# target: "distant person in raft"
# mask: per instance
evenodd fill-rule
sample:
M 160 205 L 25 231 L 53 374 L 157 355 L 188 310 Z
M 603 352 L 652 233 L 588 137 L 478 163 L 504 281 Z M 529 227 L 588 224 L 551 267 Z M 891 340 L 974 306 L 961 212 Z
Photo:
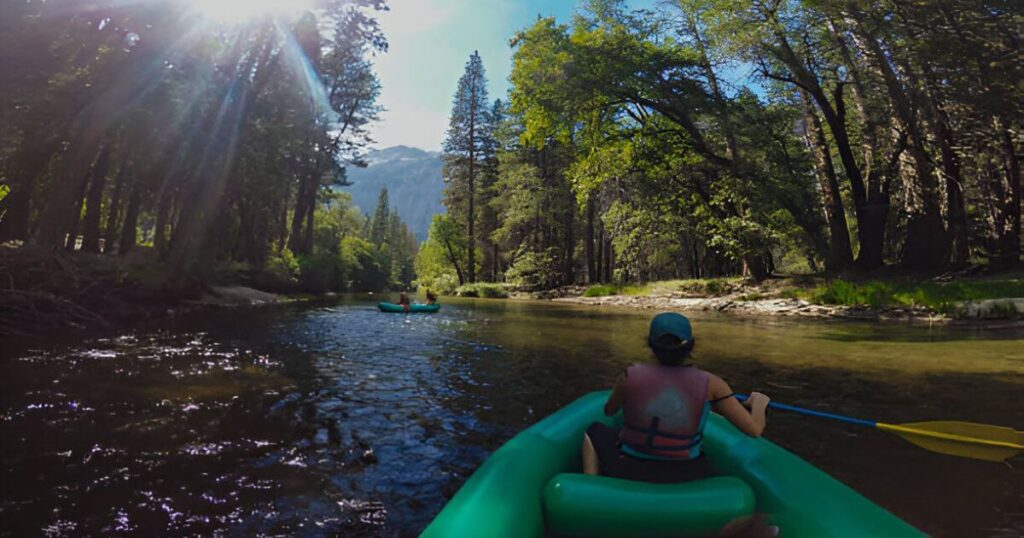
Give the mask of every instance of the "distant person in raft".
M 405 291 L 401 292 L 398 304 L 402 306 L 405 312 L 410 312 L 410 301 L 408 293 Z
M 742 405 L 727 383 L 717 376 L 686 363 L 695 344 L 690 321 L 678 313 L 662 313 L 654 317 L 650 324 L 648 343 L 659 364 L 632 365 L 619 377 L 604 407 L 605 416 L 614 415 L 621 407 L 624 411 L 624 425 L 620 431 L 600 423 L 593 423 L 584 434 L 582 453 L 583 473 L 654 483 L 676 483 L 712 477 L 714 472 L 701 450 L 702 436 L 709 412 L 713 409 L 751 437 L 759 437 L 766 426 L 766 407 L 771 399 L 754 391 Z
M 433 305 L 437 303 L 437 296 L 432 291 L 428 290 L 426 292 L 426 300 L 427 300 L 426 304 L 429 305 Z

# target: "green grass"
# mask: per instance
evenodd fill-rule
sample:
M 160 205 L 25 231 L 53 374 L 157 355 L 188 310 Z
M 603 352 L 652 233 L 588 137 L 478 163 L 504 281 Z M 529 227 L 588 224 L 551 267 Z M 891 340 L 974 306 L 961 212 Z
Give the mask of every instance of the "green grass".
M 641 295 L 680 292 L 698 295 L 711 296 L 723 295 L 732 291 L 745 280 L 741 277 L 726 277 L 722 278 L 690 279 L 661 281 L 640 285 L 623 287 L 622 293 L 629 295 Z
M 742 283 L 743 277 L 729 277 L 726 278 L 667 280 L 640 284 L 596 284 L 589 287 L 584 293 L 584 297 L 596 297 L 612 295 L 627 295 L 631 296 L 660 295 L 682 292 L 695 295 L 714 296 L 722 295 L 731 292 Z
M 942 312 L 953 313 L 959 308 L 959 302 L 1014 297 L 1024 297 L 1024 280 L 1013 279 L 1011 280 L 977 280 L 946 283 L 924 282 L 888 282 L 876 281 L 854 282 L 843 280 L 834 280 L 811 289 L 795 291 L 797 295 L 814 303 L 853 306 L 867 306 L 875 308 L 896 307 L 923 307 Z
M 455 295 L 461 297 L 499 298 L 508 298 L 508 292 L 503 284 L 497 283 L 475 283 L 471 284 L 465 284 L 456 288 Z
M 584 293 L 584 297 L 599 297 L 603 296 L 616 295 L 620 292 L 617 286 L 609 284 L 598 284 L 588 287 Z

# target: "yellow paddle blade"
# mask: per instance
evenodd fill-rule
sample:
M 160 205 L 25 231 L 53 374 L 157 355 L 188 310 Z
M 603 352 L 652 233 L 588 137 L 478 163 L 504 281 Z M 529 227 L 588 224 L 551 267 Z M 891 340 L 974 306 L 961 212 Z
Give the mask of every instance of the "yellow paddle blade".
M 1011 428 L 977 423 L 956 421 L 932 421 L 896 425 L 877 422 L 876 428 L 897 434 L 912 443 L 928 450 L 944 454 L 990 461 L 1003 461 L 1019 453 L 1024 450 L 1024 433 Z

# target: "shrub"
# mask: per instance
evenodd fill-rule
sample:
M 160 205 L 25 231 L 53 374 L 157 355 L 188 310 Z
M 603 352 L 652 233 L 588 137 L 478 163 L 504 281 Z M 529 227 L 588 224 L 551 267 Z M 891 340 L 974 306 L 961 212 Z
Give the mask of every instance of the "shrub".
M 587 288 L 583 295 L 586 297 L 597 297 L 615 295 L 618 293 L 618 289 L 614 285 L 606 284 L 596 284 Z
M 452 273 L 438 273 L 430 277 L 420 277 L 414 283 L 418 289 L 430 290 L 440 294 L 454 294 L 459 287 L 457 276 Z
M 558 286 L 562 276 L 558 266 L 557 249 L 549 249 L 540 253 L 529 251 L 518 256 L 512 265 L 506 272 L 506 280 L 518 288 L 529 290 L 550 289 Z
M 915 307 L 924 307 L 945 312 L 955 312 L 960 302 L 989 299 L 1019 297 L 1024 296 L 1024 281 L 1016 280 L 994 281 L 969 281 L 950 283 L 920 282 L 891 283 L 872 281 L 857 283 L 841 280 L 834 280 L 811 291 L 809 296 L 813 302 L 828 304 L 856 306 L 869 306 L 877 308 L 892 306 Z
M 338 258 L 329 254 L 322 253 L 308 256 L 300 256 L 299 261 L 299 283 L 303 290 L 313 293 L 321 293 L 332 290 L 336 291 L 344 288 L 344 282 Z
M 475 283 L 471 284 L 466 284 L 455 289 L 455 295 L 462 297 L 502 298 L 507 298 L 508 294 L 503 285 L 498 283 Z
M 273 278 L 284 284 L 293 285 L 297 283 L 300 270 L 299 260 L 295 256 L 289 249 L 281 249 L 280 251 L 272 253 L 267 260 L 265 266 L 265 271 Z

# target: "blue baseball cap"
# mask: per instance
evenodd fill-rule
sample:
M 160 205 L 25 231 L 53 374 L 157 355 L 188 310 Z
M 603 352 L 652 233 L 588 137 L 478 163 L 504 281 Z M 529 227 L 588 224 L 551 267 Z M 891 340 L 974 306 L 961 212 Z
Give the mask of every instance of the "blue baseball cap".
M 693 337 L 691 324 L 688 318 L 680 314 L 671 312 L 657 314 L 651 321 L 650 325 L 648 341 L 652 346 L 656 346 L 659 341 L 666 335 L 670 335 L 680 340 L 680 345 L 685 345 L 693 341 Z

